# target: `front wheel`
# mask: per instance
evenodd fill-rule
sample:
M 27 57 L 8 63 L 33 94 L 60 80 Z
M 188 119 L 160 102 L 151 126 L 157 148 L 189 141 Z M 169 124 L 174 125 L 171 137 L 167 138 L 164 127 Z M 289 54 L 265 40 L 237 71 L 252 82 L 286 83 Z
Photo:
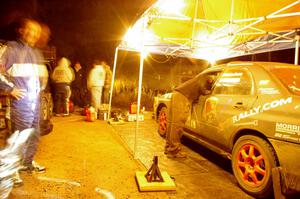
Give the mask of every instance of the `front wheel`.
M 273 194 L 272 179 L 272 168 L 276 167 L 277 163 L 277 160 L 275 152 L 271 145 L 266 141 L 256 136 L 247 135 L 240 137 L 234 146 L 232 154 L 232 166 L 233 172 L 240 186 L 244 191 L 253 196 L 257 198 L 265 198 L 270 196 Z
M 167 107 L 163 107 L 159 112 L 158 119 L 158 133 L 163 137 L 167 136 L 166 135 L 167 129 Z

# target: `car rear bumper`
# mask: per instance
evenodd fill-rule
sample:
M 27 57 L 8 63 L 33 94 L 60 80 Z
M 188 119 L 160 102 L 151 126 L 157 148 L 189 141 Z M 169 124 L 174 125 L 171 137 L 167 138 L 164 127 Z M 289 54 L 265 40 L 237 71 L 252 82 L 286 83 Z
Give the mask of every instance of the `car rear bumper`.
M 281 189 L 283 194 L 291 194 L 300 193 L 300 144 L 298 144 L 277 140 L 270 140 L 276 152 L 279 161 L 280 167 L 280 173 Z

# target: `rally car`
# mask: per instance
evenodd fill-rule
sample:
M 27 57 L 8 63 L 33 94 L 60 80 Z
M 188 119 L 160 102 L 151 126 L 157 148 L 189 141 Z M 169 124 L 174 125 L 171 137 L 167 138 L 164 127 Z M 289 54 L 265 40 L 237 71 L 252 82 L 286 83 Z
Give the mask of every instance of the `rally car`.
M 201 95 L 198 100 L 192 103 L 192 108 L 184 128 L 184 135 L 195 140 L 214 151 L 231 159 L 233 172 L 241 188 L 249 194 L 257 198 L 263 198 L 268 197 L 273 194 L 273 187 L 272 170 L 279 168 L 281 176 L 281 185 L 283 194 L 292 194 L 299 193 L 300 187 L 300 67 L 288 64 L 271 62 L 232 62 L 230 63 L 206 69 L 202 73 L 215 76 L 216 80 L 210 94 L 206 95 Z M 158 116 L 158 127 L 163 135 L 166 132 L 168 116 L 168 111 L 170 104 L 167 99 L 171 100 L 168 95 L 162 103 L 157 102 Z

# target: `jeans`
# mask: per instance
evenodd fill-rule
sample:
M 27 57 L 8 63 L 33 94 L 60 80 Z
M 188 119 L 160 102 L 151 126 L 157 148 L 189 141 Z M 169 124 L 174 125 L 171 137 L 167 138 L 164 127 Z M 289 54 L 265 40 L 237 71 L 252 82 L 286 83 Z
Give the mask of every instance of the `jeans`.
M 181 139 L 183 131 L 183 127 L 187 119 L 190 109 L 190 103 L 186 97 L 180 93 L 176 91 L 175 90 L 172 94 L 171 103 L 167 124 L 166 141 L 165 151 L 168 152 L 173 153 L 177 153 L 182 150 L 181 143 Z
M 69 114 L 69 99 L 71 95 L 71 92 L 70 85 L 66 83 L 56 83 L 54 86 L 54 112 L 57 114 L 61 113 L 68 114 Z
M 22 114 L 14 114 L 14 111 L 11 117 L 11 124 L 12 130 L 13 132 L 18 131 L 16 130 L 22 131 L 29 128 L 34 128 L 34 132 L 33 133 L 28 139 L 23 149 L 23 165 L 31 165 L 32 162 L 35 154 L 36 154 L 37 149 L 40 138 L 40 128 L 39 123 L 40 117 L 39 112 L 39 108 L 38 106 L 36 110 L 31 112 L 27 111 L 26 113 Z M 34 117 L 28 117 L 28 114 L 32 115 Z M 30 119 L 27 118 L 32 118 Z
M 91 104 L 95 109 L 98 114 L 98 111 L 100 111 L 101 101 L 102 94 L 103 88 L 104 87 L 98 86 L 95 86 L 91 87 Z

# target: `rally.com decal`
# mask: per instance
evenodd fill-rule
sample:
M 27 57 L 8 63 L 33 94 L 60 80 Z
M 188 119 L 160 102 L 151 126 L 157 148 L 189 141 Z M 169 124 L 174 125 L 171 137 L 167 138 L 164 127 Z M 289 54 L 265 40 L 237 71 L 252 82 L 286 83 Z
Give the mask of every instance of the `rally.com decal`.
M 290 97 L 286 99 L 282 99 L 271 101 L 273 102 L 268 102 L 262 105 L 260 105 L 254 108 L 234 116 L 232 118 L 233 123 L 235 123 L 241 120 L 242 119 L 247 118 L 251 116 L 258 115 L 256 114 L 262 113 L 265 111 L 267 111 L 275 108 L 281 106 L 292 103 L 292 97 Z

